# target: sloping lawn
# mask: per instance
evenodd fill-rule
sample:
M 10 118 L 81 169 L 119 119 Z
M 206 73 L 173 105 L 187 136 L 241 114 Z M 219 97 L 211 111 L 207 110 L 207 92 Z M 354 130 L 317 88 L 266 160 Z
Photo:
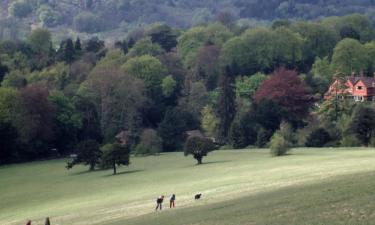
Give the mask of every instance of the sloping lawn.
M 205 164 L 197 166 L 192 158 L 184 157 L 182 153 L 169 153 L 154 157 L 132 158 L 132 166 L 119 169 L 120 175 L 111 176 L 111 171 L 88 172 L 86 167 L 78 167 L 68 171 L 64 168 L 65 160 L 55 160 L 0 167 L 0 224 L 23 224 L 28 218 L 38 222 L 32 224 L 41 224 L 44 217 L 49 216 L 54 224 L 108 224 L 112 223 L 123 224 L 302 224 L 297 221 L 309 224 L 327 224 L 325 218 L 335 214 L 339 220 L 351 222 L 339 215 L 349 213 L 364 213 L 364 218 L 374 216 L 359 208 L 344 208 L 345 204 L 366 205 L 361 201 L 365 199 L 371 204 L 371 196 L 375 196 L 375 191 L 368 187 L 374 186 L 372 173 L 375 169 L 375 151 L 371 149 L 295 149 L 288 156 L 275 158 L 270 156 L 267 150 L 216 151 L 204 159 Z M 174 192 L 177 196 L 177 209 L 167 209 L 160 213 L 154 213 L 154 200 L 161 194 L 168 196 Z M 324 211 L 324 207 L 333 207 L 332 202 L 338 201 L 336 214 Z M 203 199 L 197 202 L 193 200 L 193 195 L 199 192 L 203 193 Z M 315 212 L 323 216 L 311 215 Z M 341 190 L 335 187 L 347 188 Z M 317 218 L 315 222 L 310 218 Z M 331 188 L 325 189 L 328 184 Z

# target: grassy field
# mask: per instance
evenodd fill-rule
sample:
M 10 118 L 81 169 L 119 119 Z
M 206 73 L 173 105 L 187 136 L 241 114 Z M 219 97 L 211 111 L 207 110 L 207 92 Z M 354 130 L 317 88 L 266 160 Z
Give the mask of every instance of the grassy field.
M 53 223 L 62 225 L 75 224 L 187 224 L 191 225 L 206 224 L 316 224 L 373 224 L 375 217 L 375 151 L 371 149 L 299 149 L 293 150 L 289 156 L 274 158 L 265 150 L 215 151 L 203 160 L 207 163 L 197 167 L 191 157 L 183 157 L 182 153 L 172 153 L 154 157 L 132 158 L 132 166 L 120 168 L 118 176 L 111 176 L 111 171 L 88 172 L 86 167 L 78 167 L 68 171 L 64 168 L 65 164 L 64 160 L 47 161 L 0 167 L 0 224 L 23 224 L 28 218 L 38 222 L 32 224 L 42 224 L 43 217 L 50 216 Z M 168 195 L 172 193 L 177 195 L 177 209 L 167 209 L 157 213 L 153 211 L 155 198 L 160 194 Z M 193 195 L 199 192 L 203 193 L 203 199 L 194 202 Z

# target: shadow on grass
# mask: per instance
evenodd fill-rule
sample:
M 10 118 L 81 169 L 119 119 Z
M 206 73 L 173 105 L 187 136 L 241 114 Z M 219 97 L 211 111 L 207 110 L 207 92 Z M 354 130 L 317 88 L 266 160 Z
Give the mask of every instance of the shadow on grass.
M 214 164 L 224 163 L 231 162 L 231 160 L 219 160 L 221 161 L 217 161 L 205 162 L 203 161 L 201 165 Z
M 211 161 L 207 162 L 203 161 L 202 164 L 197 164 L 197 163 L 189 165 L 190 166 L 185 166 L 185 168 L 193 167 L 195 166 L 200 167 L 200 166 L 204 167 L 205 165 L 214 164 L 224 163 L 233 162 L 230 160 L 220 160 L 218 161 Z
M 101 170 L 96 170 L 92 171 L 88 170 L 85 170 L 83 171 L 70 173 L 71 176 L 74 176 L 87 174 L 97 172 Z
M 115 175 L 112 174 L 114 173 L 110 173 L 113 171 L 109 170 L 108 169 L 109 174 L 103 175 L 103 177 L 109 177 L 122 175 L 135 173 L 142 172 L 145 170 L 137 170 L 125 171 L 119 172 Z

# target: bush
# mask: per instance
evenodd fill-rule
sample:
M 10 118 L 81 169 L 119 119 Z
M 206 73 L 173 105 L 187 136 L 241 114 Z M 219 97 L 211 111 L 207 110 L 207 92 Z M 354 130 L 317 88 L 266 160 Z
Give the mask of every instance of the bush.
M 152 129 L 147 129 L 142 132 L 140 143 L 136 146 L 136 155 L 154 155 L 160 153 L 162 149 L 162 141 L 160 137 L 158 136 L 156 131 Z
M 343 136 L 340 142 L 340 146 L 343 147 L 356 147 L 361 146 L 361 142 L 353 135 L 351 134 L 347 134 Z
M 329 133 L 323 128 L 319 128 L 315 130 L 307 137 L 306 144 L 307 147 L 322 147 L 330 141 L 331 141 L 331 138 Z
M 270 143 L 270 147 L 271 153 L 273 156 L 279 156 L 286 155 L 287 153 L 290 149 L 290 144 L 283 136 L 278 130 L 277 132 L 275 132 L 271 139 Z

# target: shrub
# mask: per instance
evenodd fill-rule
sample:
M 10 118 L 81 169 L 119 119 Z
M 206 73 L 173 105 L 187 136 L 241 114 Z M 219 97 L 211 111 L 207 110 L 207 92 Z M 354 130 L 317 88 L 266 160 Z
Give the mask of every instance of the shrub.
M 197 160 L 197 164 L 202 164 L 202 160 L 204 156 L 207 156 L 208 152 L 212 151 L 215 149 L 215 145 L 211 139 L 200 137 L 191 137 L 186 141 L 184 149 L 184 154 L 185 156 L 192 155 Z
M 271 139 L 270 143 L 270 147 L 271 153 L 273 156 L 279 156 L 286 155 L 287 153 L 290 149 L 290 144 L 283 136 L 278 130 L 277 132 L 275 132 Z
M 160 137 L 158 136 L 156 131 L 152 129 L 147 129 L 143 131 L 140 142 L 136 147 L 136 155 L 154 155 L 160 153 L 162 149 L 162 141 Z
M 315 130 L 307 137 L 306 144 L 307 147 L 322 147 L 330 141 L 331 141 L 331 138 L 329 133 L 323 128 L 319 128 Z
M 356 147 L 361 146 L 361 143 L 354 135 L 350 134 L 345 134 L 342 138 L 340 142 L 340 146 L 343 147 Z

